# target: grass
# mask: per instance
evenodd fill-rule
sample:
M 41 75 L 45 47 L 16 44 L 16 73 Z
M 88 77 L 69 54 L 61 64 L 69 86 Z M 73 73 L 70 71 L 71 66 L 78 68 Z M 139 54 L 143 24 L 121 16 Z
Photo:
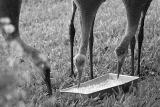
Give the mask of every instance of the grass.
M 47 55 L 50 60 L 51 68 L 52 88 L 57 90 L 52 97 L 48 98 L 45 94 L 46 87 L 45 86 L 41 79 L 37 69 L 32 65 L 31 61 L 24 57 L 24 62 L 19 60 L 22 58 L 18 58 L 14 52 L 10 52 L 9 49 L 6 49 L 5 42 L 2 36 L 0 36 L 0 63 L 1 77 L 0 84 L 7 83 L 0 87 L 1 93 L 0 102 L 0 106 L 9 107 L 79 107 L 152 107 L 150 106 L 157 107 L 159 103 L 160 94 L 160 78 L 159 74 L 160 66 L 160 56 L 159 52 L 160 40 L 159 34 L 160 30 L 160 16 L 159 12 L 160 8 L 160 2 L 157 0 L 153 1 L 147 15 L 145 23 L 145 37 L 143 45 L 142 54 L 141 70 L 144 76 L 144 79 L 138 82 L 138 89 L 132 93 L 128 93 L 126 94 L 120 93 L 116 96 L 113 95 L 109 96 L 106 95 L 101 101 L 98 97 L 94 98 L 89 98 L 80 95 L 60 94 L 59 89 L 75 83 L 68 76 L 70 69 L 70 51 L 68 29 L 69 21 L 71 17 L 71 2 L 68 0 L 26 0 L 22 5 L 20 20 L 20 33 L 23 40 L 29 45 L 34 47 L 38 49 L 43 53 Z M 109 72 L 116 73 L 116 57 L 114 51 L 120 42 L 124 33 L 126 22 L 126 18 L 125 9 L 121 1 L 113 0 L 109 0 L 102 5 L 99 10 L 97 14 L 94 30 L 95 43 L 94 44 L 94 76 L 100 76 Z M 75 25 L 76 29 L 76 36 L 74 49 L 74 53 L 77 53 L 80 41 L 81 29 L 80 30 L 79 17 L 77 13 L 76 15 Z M 130 69 L 130 53 L 126 59 L 125 63 L 123 66 L 123 74 L 129 74 L 131 70 Z M 9 66 L 7 60 L 9 56 L 16 57 L 15 62 L 13 67 Z M 89 63 L 87 62 L 83 78 L 84 80 L 88 79 L 89 71 Z M 10 73 L 14 75 L 12 79 L 12 77 L 10 77 Z M 135 58 L 137 61 L 137 53 Z M 135 67 L 138 66 L 136 62 Z

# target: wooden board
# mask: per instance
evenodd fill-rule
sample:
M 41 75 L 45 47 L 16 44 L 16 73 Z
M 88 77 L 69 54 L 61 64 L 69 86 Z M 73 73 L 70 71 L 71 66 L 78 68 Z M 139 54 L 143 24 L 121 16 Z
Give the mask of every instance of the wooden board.
M 72 86 L 72 87 L 60 90 L 60 92 L 71 93 L 87 94 L 87 95 L 100 91 L 115 87 L 121 85 L 125 84 L 132 81 L 136 80 L 140 77 L 134 76 L 122 75 L 121 74 L 117 80 L 117 74 L 112 73 L 108 73 L 108 74 L 96 78 L 83 83 L 82 82 L 79 88 L 78 88 L 77 84 L 76 86 Z

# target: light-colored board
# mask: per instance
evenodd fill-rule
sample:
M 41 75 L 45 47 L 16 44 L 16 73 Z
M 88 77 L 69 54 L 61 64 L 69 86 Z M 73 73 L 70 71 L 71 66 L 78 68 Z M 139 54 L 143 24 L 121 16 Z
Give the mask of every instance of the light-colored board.
M 121 85 L 122 85 L 135 80 L 139 78 L 140 77 L 134 76 L 122 75 L 121 74 L 117 80 L 117 74 L 111 73 L 107 73 L 109 74 L 106 74 L 102 76 L 96 78 L 83 83 L 82 82 L 80 86 L 79 89 L 77 85 L 75 86 L 70 87 L 65 89 L 60 90 L 60 92 L 73 93 L 86 94 L 90 94 L 100 91 L 115 87 Z

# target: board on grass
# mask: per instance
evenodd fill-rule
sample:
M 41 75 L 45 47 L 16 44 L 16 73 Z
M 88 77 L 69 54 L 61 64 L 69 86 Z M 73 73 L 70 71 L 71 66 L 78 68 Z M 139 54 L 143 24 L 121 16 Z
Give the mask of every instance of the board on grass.
M 118 86 L 129 83 L 130 82 L 138 79 L 140 77 L 134 76 L 122 75 L 121 74 L 117 80 L 117 74 L 111 73 L 107 73 L 109 74 L 106 74 L 102 76 L 96 78 L 80 84 L 80 87 L 79 87 L 76 85 L 65 89 L 61 89 L 60 92 L 71 93 L 76 93 L 89 95 L 90 94 L 104 90 L 112 88 Z

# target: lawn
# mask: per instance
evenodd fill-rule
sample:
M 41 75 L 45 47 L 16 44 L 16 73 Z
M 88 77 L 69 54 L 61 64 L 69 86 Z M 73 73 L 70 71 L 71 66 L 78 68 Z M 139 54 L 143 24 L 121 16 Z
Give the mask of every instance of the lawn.
M 46 87 L 40 75 L 38 70 L 27 57 L 20 58 L 15 54 L 14 50 L 9 50 L 2 36 L 0 36 L 0 84 L 4 84 L 4 88 L 0 86 L 0 106 L 7 107 L 151 107 L 159 104 L 160 94 L 160 74 L 160 49 L 159 51 L 160 43 L 160 12 L 159 14 L 160 4 L 159 0 L 154 0 L 151 5 L 148 12 L 145 23 L 145 36 L 142 50 L 141 71 L 144 77 L 143 80 L 138 81 L 138 89 L 131 93 L 125 94 L 121 92 L 116 95 L 105 96 L 103 99 L 95 98 L 90 98 L 80 95 L 63 94 L 59 92 L 59 89 L 67 87 L 76 83 L 68 76 L 70 72 L 70 55 L 69 30 L 69 24 L 72 12 L 71 11 L 71 0 L 23 0 L 20 18 L 20 34 L 25 43 L 40 50 L 44 54 L 48 56 L 51 67 L 51 81 L 53 90 L 57 90 L 50 99 L 45 94 Z M 95 41 L 94 42 L 94 52 L 93 56 L 94 62 L 94 76 L 100 76 L 109 72 L 116 73 L 116 65 L 117 59 L 114 51 L 120 42 L 124 34 L 126 23 L 126 17 L 124 5 L 123 5 L 121 0 L 109 0 L 102 4 L 99 10 L 95 21 L 94 32 Z M 74 49 L 74 56 L 77 53 L 80 42 L 81 31 L 78 12 L 77 12 L 75 21 L 76 35 Z M 129 53 L 123 66 L 122 70 L 122 74 L 129 75 L 131 70 L 130 59 L 130 53 Z M 82 78 L 84 82 L 89 79 L 89 61 L 87 61 L 84 74 Z M 135 67 L 137 67 L 137 52 L 136 50 L 135 63 Z M 14 65 L 12 62 L 13 58 L 14 58 Z M 7 76 L 5 76 L 7 72 Z

